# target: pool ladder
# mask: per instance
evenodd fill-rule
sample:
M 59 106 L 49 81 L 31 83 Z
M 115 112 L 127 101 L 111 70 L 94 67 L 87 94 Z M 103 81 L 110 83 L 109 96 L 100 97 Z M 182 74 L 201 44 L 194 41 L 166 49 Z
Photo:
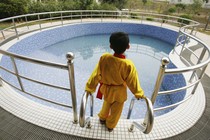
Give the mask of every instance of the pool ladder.
M 79 121 L 80 127 L 84 127 L 91 128 L 91 119 L 89 118 L 93 117 L 93 110 L 94 98 L 92 94 L 87 92 L 86 91 L 83 95 L 80 108 Z M 141 131 L 146 134 L 150 133 L 153 127 L 154 119 L 153 106 L 151 100 L 148 98 L 146 97 L 142 99 L 145 100 L 145 101 L 147 105 L 147 112 L 146 114 L 143 122 L 139 124 L 138 122 L 133 121 L 131 125 L 128 129 L 129 132 L 133 132 L 134 128 L 135 127 Z M 138 98 L 133 97 L 131 101 L 128 114 L 127 119 L 131 119 L 130 118 L 133 108 L 134 104 L 137 99 Z M 90 97 L 90 116 L 86 118 L 85 116 L 86 110 L 87 102 L 89 95 Z

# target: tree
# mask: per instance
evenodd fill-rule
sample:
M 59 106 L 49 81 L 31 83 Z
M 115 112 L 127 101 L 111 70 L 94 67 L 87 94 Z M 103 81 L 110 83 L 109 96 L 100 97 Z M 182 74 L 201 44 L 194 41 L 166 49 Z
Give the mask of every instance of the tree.
M 99 2 L 103 3 L 114 4 L 117 8 L 121 10 L 122 9 L 123 9 L 126 4 L 128 0 L 102 0 Z
M 147 1 L 148 0 L 142 0 L 144 7 L 146 5 Z
M 180 12 L 181 11 L 185 10 L 186 6 L 186 5 L 179 3 L 181 4 L 176 4 L 175 6 L 179 15 Z
M 199 14 L 200 10 L 201 12 L 202 6 L 202 1 L 198 0 L 193 0 L 193 4 L 189 5 L 189 12 L 193 14 L 193 15 L 198 14 Z
M 128 4 L 126 5 L 128 9 L 138 9 L 140 6 L 140 1 L 138 0 L 130 0 L 126 3 Z
M 0 18 L 10 17 L 13 16 L 25 14 L 28 12 L 28 0 L 1 0 L 0 3 Z
M 94 1 L 92 0 L 75 0 L 77 9 L 83 10 L 87 10 L 88 9 L 94 4 Z
M 168 11 L 171 15 L 172 14 L 176 12 L 176 8 L 174 7 L 172 7 L 168 9 Z

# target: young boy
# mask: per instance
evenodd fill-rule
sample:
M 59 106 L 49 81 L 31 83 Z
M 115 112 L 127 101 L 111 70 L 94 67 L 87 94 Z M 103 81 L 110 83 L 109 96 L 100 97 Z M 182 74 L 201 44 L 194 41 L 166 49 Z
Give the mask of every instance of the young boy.
M 100 60 L 86 84 L 85 90 L 90 93 L 94 93 L 99 82 L 100 86 L 98 92 L 97 97 L 101 98 L 100 94 L 104 96 L 103 106 L 99 114 L 98 114 L 101 124 L 106 124 L 106 126 L 110 132 L 115 128 L 120 118 L 124 103 L 127 99 L 127 86 L 135 96 L 137 98 L 144 98 L 144 92 L 140 86 L 137 71 L 132 61 L 125 58 L 124 52 L 130 48 L 128 34 L 121 32 L 116 32 L 111 34 L 110 39 L 110 48 L 114 50 L 114 55 L 107 53 L 103 54 L 100 58 Z

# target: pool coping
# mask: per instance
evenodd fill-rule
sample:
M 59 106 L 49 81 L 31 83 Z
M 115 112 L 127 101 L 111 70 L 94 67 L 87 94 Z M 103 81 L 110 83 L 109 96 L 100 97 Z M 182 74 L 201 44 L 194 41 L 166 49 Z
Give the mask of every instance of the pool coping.
M 7 85 L 4 82 L 3 85 L 0 89 L 0 104 L 4 109 L 21 118 L 29 122 L 42 127 L 59 132 L 72 135 L 76 135 L 82 137 L 101 139 L 147 139 L 159 139 L 171 137 L 183 132 L 187 130 L 193 126 L 201 116 L 205 107 L 205 96 L 201 83 L 198 87 L 194 96 L 184 104 L 180 105 L 172 111 L 159 117 L 155 117 L 154 127 L 151 133 L 146 135 L 136 129 L 133 133 L 127 131 L 132 121 L 132 120 L 121 119 L 113 132 L 109 133 L 104 126 L 100 124 L 97 117 L 90 118 L 93 125 L 92 129 L 83 128 L 79 127 L 79 124 L 72 124 L 73 116 L 71 113 L 51 108 L 40 104 L 30 100 L 18 94 L 12 89 Z M 181 63 L 181 61 L 177 61 L 174 63 Z M 142 118 L 141 120 L 137 120 L 138 122 L 142 122 Z M 190 104 L 194 104 L 194 106 L 190 106 Z M 186 78 L 190 75 L 185 75 Z M 176 60 L 179 58 L 175 58 Z

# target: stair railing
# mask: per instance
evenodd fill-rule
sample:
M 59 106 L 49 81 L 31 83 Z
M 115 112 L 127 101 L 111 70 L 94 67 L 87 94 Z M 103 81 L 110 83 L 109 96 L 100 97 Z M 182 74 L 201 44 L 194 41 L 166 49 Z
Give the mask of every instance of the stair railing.
M 134 121 L 132 123 L 129 129 L 128 128 L 129 132 L 133 132 L 134 128 L 135 127 L 141 131 L 146 134 L 150 133 L 153 127 L 154 121 L 154 115 L 153 106 L 151 100 L 149 98 L 145 97 L 146 98 L 142 98 L 145 100 L 147 107 L 147 112 L 146 114 L 143 122 L 139 124 L 138 122 Z M 128 114 L 127 119 L 131 119 L 130 118 L 133 108 L 134 104 L 137 99 L 138 98 L 133 97 L 131 101 Z
M 92 94 L 88 92 L 84 91 L 86 92 L 84 93 L 81 101 L 80 112 L 79 117 L 79 121 L 80 127 L 84 127 L 87 126 L 87 128 L 91 128 L 91 122 L 90 117 L 93 117 L 93 111 L 94 99 Z M 86 118 L 86 109 L 88 98 L 90 95 L 90 116 Z

